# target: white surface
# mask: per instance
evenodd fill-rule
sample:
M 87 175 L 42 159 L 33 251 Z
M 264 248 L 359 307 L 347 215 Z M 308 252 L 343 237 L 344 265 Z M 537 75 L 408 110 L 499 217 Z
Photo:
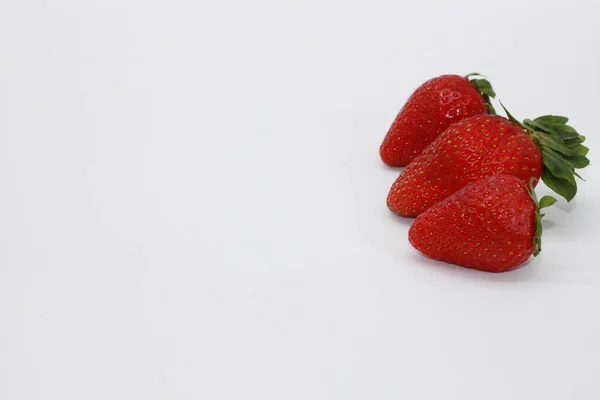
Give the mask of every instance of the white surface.
M 382 166 L 377 148 L 394 116 L 413 89 L 428 78 L 444 73 L 485 72 L 512 113 L 522 118 L 551 113 L 566 114 L 589 141 L 592 162 L 597 161 L 600 78 L 599 9 L 596 1 L 491 3 L 411 1 L 220 1 L 64 0 L 50 1 L 2 0 L 0 8 L 0 398 L 8 400 L 205 399 L 368 399 L 555 400 L 600 398 L 600 269 L 597 264 L 599 172 L 595 164 L 586 170 L 578 199 L 548 210 L 543 254 L 524 268 L 497 276 L 427 261 L 408 246 L 407 232 L 410 221 L 392 216 L 385 207 L 385 196 L 398 171 Z

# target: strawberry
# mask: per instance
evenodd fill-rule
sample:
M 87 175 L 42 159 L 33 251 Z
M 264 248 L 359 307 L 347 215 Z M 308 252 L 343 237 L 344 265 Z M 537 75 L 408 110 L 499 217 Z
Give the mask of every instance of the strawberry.
M 521 179 L 510 175 L 493 175 L 471 183 L 447 198 L 433 206 L 416 218 L 409 231 L 409 242 L 422 253 L 434 259 L 489 272 L 503 272 L 514 268 L 526 261 L 532 255 L 537 256 L 541 250 L 541 236 L 542 230 L 540 209 L 553 204 L 557 200 L 550 196 L 545 196 L 538 202 L 532 185 L 528 188 Z
M 420 86 L 410 97 L 397 116 L 388 131 L 380 147 L 380 156 L 385 163 L 395 167 L 408 165 L 429 144 L 453 123 L 469 117 L 486 113 L 495 114 L 490 98 L 496 97 L 491 85 L 485 78 L 469 78 L 480 75 L 475 73 L 463 77 L 456 75 L 443 75 L 429 80 Z
M 565 117 L 553 116 L 545 116 L 519 123 L 507 110 L 508 119 L 500 116 L 482 115 L 469 118 L 454 124 L 430 144 L 400 175 L 392 186 L 387 199 L 388 208 L 401 216 L 417 216 L 431 206 L 449 196 L 469 183 L 486 176 L 501 174 L 513 175 L 527 182 L 532 178 L 541 178 L 547 186 L 569 201 L 576 195 L 577 187 L 574 176 L 579 176 L 574 170 L 588 165 L 589 161 L 586 157 L 588 149 L 581 144 L 586 138 L 565 123 L 569 120 Z

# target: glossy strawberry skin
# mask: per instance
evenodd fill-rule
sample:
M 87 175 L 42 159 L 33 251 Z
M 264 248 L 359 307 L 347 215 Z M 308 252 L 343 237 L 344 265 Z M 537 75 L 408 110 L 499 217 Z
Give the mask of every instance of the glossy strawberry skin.
M 387 165 L 396 167 L 408 165 L 428 145 L 439 135 L 447 129 L 451 124 L 466 118 L 487 113 L 487 106 L 482 96 L 469 80 L 457 75 L 443 75 L 429 80 L 422 85 L 412 94 L 395 119 L 388 131 L 380 147 L 380 157 Z
M 416 218 L 409 231 L 409 241 L 420 252 L 434 259 L 489 272 L 503 272 L 514 268 L 526 261 L 532 255 L 534 248 L 533 240 L 536 228 L 535 222 L 536 204 L 530 196 L 523 181 L 513 176 L 497 175 L 484 178 L 476 182 L 471 183 L 449 197 L 432 207 Z
M 469 183 L 486 176 L 502 174 L 513 175 L 528 183 L 532 177 L 539 180 L 543 166 L 540 151 L 521 127 L 503 117 L 490 115 L 483 115 L 469 118 L 452 125 L 424 150 L 409 166 L 404 169 L 392 186 L 388 195 L 387 204 L 390 210 L 402 216 L 413 217 L 462 188 Z

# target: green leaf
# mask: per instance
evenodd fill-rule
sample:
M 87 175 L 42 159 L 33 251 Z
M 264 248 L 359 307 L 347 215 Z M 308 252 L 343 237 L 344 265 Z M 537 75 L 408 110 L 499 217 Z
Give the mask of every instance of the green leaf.
M 488 114 L 492 115 L 496 115 L 496 110 L 490 99 L 496 98 L 496 93 L 492 87 L 492 84 L 480 74 L 474 72 L 474 73 L 469 74 L 464 78 L 467 78 L 475 88 L 480 93 L 484 100 L 487 107 Z M 475 76 L 480 77 L 475 79 L 469 79 L 470 76 Z
M 487 106 L 487 110 L 489 115 L 495 115 L 497 114 L 495 109 L 490 99 L 490 97 L 486 94 L 484 94 L 482 95 Z
M 527 119 L 524 119 L 524 124 L 532 127 L 532 130 L 535 130 L 535 128 L 547 133 L 557 133 L 554 129 L 554 125 L 548 124 L 544 122 Z
M 496 94 L 492 88 L 478 88 L 479 92 L 482 94 L 487 95 L 492 98 L 495 98 Z
M 585 138 L 582 138 L 581 135 L 579 137 L 571 139 L 565 140 L 563 141 L 566 147 L 567 147 L 570 149 L 575 149 L 579 147 L 581 143 L 585 141 Z
M 564 144 L 564 140 L 561 138 L 559 134 L 554 131 L 554 129 L 552 129 L 549 131 L 544 133 L 543 137 L 551 139 L 554 143 L 562 145 Z
M 579 136 L 579 133 L 572 127 L 568 125 L 555 125 L 554 127 L 554 131 L 558 133 L 561 137 L 562 138 L 566 140 L 575 138 Z
M 490 82 L 486 79 L 476 79 L 472 81 L 477 87 L 482 88 L 492 88 L 492 86 Z
M 579 169 L 584 168 L 588 166 L 590 162 L 588 158 L 584 156 L 576 154 L 572 156 L 566 157 L 571 164 L 576 168 Z
M 571 201 L 577 193 L 577 184 L 572 184 L 568 181 L 564 179 L 554 176 L 548 169 L 544 168 L 543 172 L 541 177 L 546 186 L 564 198 L 568 201 Z
M 486 79 L 473 79 L 469 81 L 475 86 L 475 87 L 482 95 L 486 95 L 492 98 L 495 98 L 496 94 L 492 87 L 491 83 Z
M 524 125 L 513 116 L 512 115 L 500 101 L 500 103 L 501 107 L 503 108 L 506 114 L 508 119 L 513 122 L 519 125 L 521 128 L 526 129 L 527 129 Z
M 546 195 L 548 196 L 543 196 L 539 202 L 539 209 L 542 209 L 550 206 L 557 202 L 557 199 L 551 196 L 550 196 Z
M 546 115 L 532 120 L 525 120 L 525 130 L 541 151 L 544 167 L 541 178 L 548 187 L 569 201 L 577 194 L 577 185 L 575 177 L 582 179 L 575 170 L 588 166 L 590 162 L 586 156 L 589 149 L 581 144 L 585 141 L 585 137 L 577 132 L 573 127 L 566 125 L 568 118 L 563 116 Z
M 555 176 L 566 180 L 575 186 L 575 179 L 572 172 L 574 170 L 574 166 L 570 162 L 549 149 L 544 148 L 542 151 L 543 163 L 546 168 Z
M 469 80 L 482 96 L 487 106 L 488 114 L 492 115 L 496 115 L 496 111 L 490 99 L 496 97 L 496 94 L 490 82 L 486 79 L 481 74 L 477 73 L 473 73 L 466 75 L 465 79 L 466 78 Z M 479 77 L 475 79 L 470 79 L 469 78 L 473 76 Z
M 532 134 L 532 138 L 537 141 L 542 148 L 551 149 L 558 153 L 560 153 L 565 156 L 572 156 L 576 155 L 576 151 L 574 149 L 564 145 L 564 142 L 554 133 L 541 133 L 535 132 Z
M 576 155 L 585 156 L 588 154 L 589 150 L 589 148 L 583 145 L 579 145 L 575 150 Z
M 488 80 L 484 79 L 474 80 L 476 86 L 480 92 L 480 93 L 485 94 L 486 94 L 492 98 L 495 98 L 496 94 L 492 87 L 491 83 Z
M 563 125 L 567 123 L 569 118 L 561 116 L 546 115 L 537 118 L 533 121 L 545 123 L 552 125 Z

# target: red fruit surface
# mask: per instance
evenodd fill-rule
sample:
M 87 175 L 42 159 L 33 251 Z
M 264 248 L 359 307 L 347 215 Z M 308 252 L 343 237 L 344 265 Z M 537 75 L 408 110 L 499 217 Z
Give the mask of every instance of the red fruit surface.
M 409 231 L 409 241 L 420 252 L 434 259 L 489 272 L 502 272 L 516 267 L 528 259 L 534 251 L 534 236 L 536 229 L 535 218 L 537 207 L 527 190 L 525 183 L 517 177 L 504 175 L 497 175 L 484 178 L 465 187 L 429 209 L 416 218 Z
M 453 123 L 472 116 L 483 114 L 487 114 L 487 106 L 481 94 L 468 79 L 457 75 L 444 75 L 429 80 L 422 85 L 412 94 L 395 119 L 383 141 L 380 147 L 380 156 L 385 163 L 390 166 L 406 166 L 417 156 L 439 135 L 443 132 Z
M 387 204 L 390 210 L 400 215 L 410 217 L 417 216 L 433 205 L 451 195 L 469 183 L 486 176 L 502 174 L 513 175 L 528 183 L 532 177 L 539 179 L 543 169 L 542 158 L 540 152 L 533 141 L 520 126 L 500 116 L 483 115 L 469 118 L 453 125 L 437 138 L 410 164 L 404 169 L 392 186 L 387 199 Z

